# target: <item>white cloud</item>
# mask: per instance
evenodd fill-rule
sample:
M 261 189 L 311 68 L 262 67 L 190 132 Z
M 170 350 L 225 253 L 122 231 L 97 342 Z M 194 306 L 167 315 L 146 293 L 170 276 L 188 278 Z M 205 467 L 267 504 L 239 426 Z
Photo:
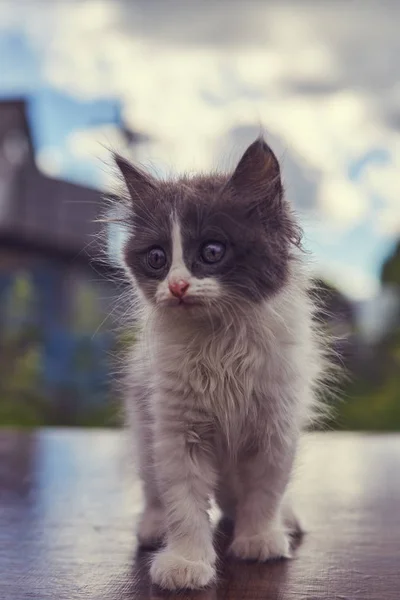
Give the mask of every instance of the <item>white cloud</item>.
M 368 214 L 368 202 L 367 197 L 359 187 L 348 182 L 344 177 L 340 178 L 331 177 L 323 179 L 319 187 L 318 192 L 320 198 L 319 205 L 325 218 L 339 226 L 345 227 L 356 224 Z
M 270 21 L 264 35 L 269 44 L 236 47 L 188 45 L 183 52 L 179 44 L 157 40 L 157 23 L 152 37 L 142 34 L 134 22 L 120 26 L 125 10 L 123 3 L 94 2 L 76 6 L 72 12 L 66 5 L 57 5 L 53 12 L 53 32 L 46 51 L 45 74 L 53 85 L 86 97 L 114 94 L 124 99 L 126 120 L 153 135 L 155 142 L 145 147 L 147 157 L 140 148 L 141 157 L 165 170 L 170 166 L 177 170 L 207 169 L 214 165 L 216 141 L 240 123 L 260 123 L 282 141 L 305 167 L 316 170 L 319 175 L 318 198 L 322 217 L 336 220 L 342 228 L 353 226 L 355 221 L 366 215 L 371 194 L 380 193 L 388 204 L 385 208 L 386 213 L 395 211 L 395 205 L 390 199 L 399 192 L 399 184 L 395 181 L 393 164 L 375 169 L 358 184 L 347 180 L 346 171 L 348 163 L 377 145 L 389 146 L 397 164 L 399 157 L 399 135 L 380 122 L 375 96 L 367 89 L 343 89 L 320 95 L 301 95 L 287 88 L 287 82 L 302 80 L 321 82 L 342 78 L 347 65 L 340 61 L 340 49 L 324 36 L 330 11 L 318 13 L 318 28 L 307 11 L 289 11 L 276 5 L 270 9 L 257 7 L 258 18 Z M 79 154 L 83 151 L 97 155 L 101 150 L 95 148 L 96 136 L 92 132 L 90 147 L 84 141 L 83 148 L 72 140 L 73 149 Z M 345 28 L 343 22 L 336 18 L 336 38 Z M 134 12 L 125 14 L 140 20 L 139 2 Z M 204 101 L 204 92 L 217 99 L 214 103 Z M 38 28 L 31 25 L 34 38 L 38 41 Z M 387 215 L 377 220 L 387 223 Z
M 393 148 L 389 153 L 391 158 L 389 162 L 385 164 L 373 164 L 366 168 L 361 179 L 361 185 L 364 190 L 368 190 L 371 195 L 385 199 L 383 205 L 377 212 L 375 226 L 382 234 L 390 235 L 400 235 L 400 152 L 397 148 Z
M 54 177 L 58 176 L 62 173 L 63 167 L 63 154 L 59 147 L 45 147 L 36 152 L 36 161 L 37 165 L 42 172 L 50 176 Z
M 115 125 L 105 125 L 103 126 L 95 127 L 88 129 L 75 131 L 68 136 L 67 145 L 70 152 L 79 158 L 97 160 L 101 161 L 109 159 L 111 151 L 123 148 L 126 144 L 122 133 Z
M 398 205 L 397 208 L 393 208 L 389 209 L 385 208 L 380 212 L 376 226 L 377 230 L 384 235 L 390 237 L 395 237 L 397 238 L 400 234 L 400 208 Z
M 325 260 L 314 266 L 315 275 L 321 275 L 321 271 L 325 279 L 347 295 L 351 299 L 355 301 L 362 301 L 376 296 L 380 290 L 380 281 L 375 277 L 366 273 L 358 267 L 344 264 L 338 261 L 325 261 Z

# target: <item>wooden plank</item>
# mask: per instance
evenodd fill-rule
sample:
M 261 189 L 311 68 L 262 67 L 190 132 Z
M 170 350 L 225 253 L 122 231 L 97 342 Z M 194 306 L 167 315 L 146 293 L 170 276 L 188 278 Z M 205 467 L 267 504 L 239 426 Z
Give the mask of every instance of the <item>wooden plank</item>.
M 122 431 L 47 430 L 28 433 L 0 432 L 0 598 L 4 600 L 47 599 L 57 600 L 90 599 L 115 600 L 177 597 L 151 587 L 148 576 L 149 553 L 137 552 L 133 526 L 141 507 L 140 486 L 133 473 Z M 294 560 L 261 565 L 241 563 L 225 559 L 223 555 L 230 537 L 227 525 L 217 527 L 216 540 L 221 558 L 219 587 L 200 592 L 180 594 L 179 598 L 265 600 L 313 599 L 366 600 L 398 600 L 400 585 L 400 437 L 341 433 L 320 433 L 307 436 L 302 447 L 294 488 L 298 509 L 306 525 L 307 533 L 296 549 Z

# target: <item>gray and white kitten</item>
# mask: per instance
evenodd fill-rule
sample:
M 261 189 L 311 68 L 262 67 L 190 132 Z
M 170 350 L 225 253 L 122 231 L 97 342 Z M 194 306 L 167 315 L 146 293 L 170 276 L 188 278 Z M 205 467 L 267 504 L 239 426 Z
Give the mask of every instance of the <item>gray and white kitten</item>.
M 125 268 L 134 284 L 141 333 L 135 344 L 129 365 L 130 377 L 126 405 L 130 428 L 137 442 L 140 471 L 144 486 L 145 506 L 137 532 L 143 546 L 165 541 L 161 550 L 154 557 L 151 568 L 151 581 L 167 589 L 200 588 L 214 581 L 216 559 L 208 513 L 210 497 L 214 496 L 223 513 L 235 520 L 234 537 L 229 551 L 234 557 L 261 560 L 290 556 L 290 534 L 298 526 L 285 496 L 300 434 L 315 412 L 317 387 L 324 369 L 319 339 L 313 323 L 313 304 L 309 292 L 309 280 L 300 248 L 300 231 L 283 193 L 279 163 L 264 139 L 257 139 L 245 152 L 233 174 L 186 177 L 160 182 L 116 155 L 129 195 L 125 220 L 130 232 L 124 248 Z

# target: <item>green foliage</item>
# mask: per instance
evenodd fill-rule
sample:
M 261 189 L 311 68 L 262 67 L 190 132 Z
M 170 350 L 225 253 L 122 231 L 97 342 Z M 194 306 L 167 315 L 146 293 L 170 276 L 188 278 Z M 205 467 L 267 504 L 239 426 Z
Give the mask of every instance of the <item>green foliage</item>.
M 347 390 L 347 394 L 344 394 L 343 400 L 337 410 L 336 423 L 336 427 L 340 429 L 355 430 L 382 431 L 396 431 L 400 430 L 400 383 L 398 375 L 391 373 L 382 385 L 374 386 L 369 385 L 364 381 L 357 381 Z
M 379 342 L 373 347 L 370 359 L 364 362 L 344 395 L 344 400 L 338 408 L 337 412 L 336 427 L 348 429 L 391 431 L 400 431 L 400 241 L 394 252 L 383 265 L 381 277 L 383 285 L 388 285 L 397 292 L 398 300 L 398 307 L 395 321 Z
M 394 250 L 392 254 L 386 261 L 383 266 L 381 275 L 381 279 L 383 284 L 389 284 L 397 286 L 400 288 L 400 241 Z
M 50 389 L 44 385 L 42 374 L 42 346 L 39 334 L 26 326 L 3 338 L 0 344 L 0 426 L 23 426 L 30 427 L 50 425 L 77 426 L 102 426 L 113 427 L 121 425 L 121 411 L 118 401 L 112 398 L 107 386 L 100 382 L 96 388 L 91 383 L 89 390 L 84 386 L 57 386 Z M 93 349 L 88 342 L 79 346 L 73 358 L 76 372 L 84 377 L 96 367 Z
M 86 285 L 77 286 L 76 294 L 74 316 L 73 320 L 74 330 L 79 333 L 86 332 L 93 332 L 100 328 L 102 322 L 105 316 L 100 313 L 98 306 L 98 299 L 96 295 L 96 291 L 93 287 Z
M 95 304 L 93 292 L 83 289 L 77 298 L 77 314 L 74 320 L 75 334 L 81 339 L 72 357 L 72 370 L 77 379 L 66 385 L 60 383 L 50 386 L 43 379 L 43 360 L 44 342 L 41 329 L 31 323 L 35 301 L 35 293 L 28 274 L 23 272 L 17 274 L 6 294 L 2 298 L 0 317 L 0 426 L 24 426 L 31 427 L 47 425 L 119 426 L 121 422 L 119 403 L 112 400 L 106 375 L 108 369 L 106 349 L 98 349 L 90 333 L 98 326 L 100 316 Z
M 34 426 L 40 424 L 49 407 L 46 399 L 41 392 L 40 369 L 40 335 L 36 328 L 29 324 L 26 319 L 32 301 L 33 291 L 28 275 L 20 272 L 15 278 L 13 284 L 3 300 L 2 315 L 2 333 L 0 341 L 0 425 L 11 425 Z
M 20 332 L 7 335 L 2 341 L 0 347 L 0 425 L 14 425 L 33 426 L 41 424 L 49 410 L 49 402 L 44 396 L 41 390 L 40 363 L 39 343 L 37 333 L 27 328 Z

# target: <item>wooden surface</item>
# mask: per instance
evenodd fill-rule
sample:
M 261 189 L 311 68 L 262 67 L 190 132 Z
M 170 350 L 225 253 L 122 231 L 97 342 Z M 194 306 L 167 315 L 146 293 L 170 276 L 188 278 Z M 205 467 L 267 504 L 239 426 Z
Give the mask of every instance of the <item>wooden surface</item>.
M 122 432 L 70 430 L 47 430 L 29 433 L 0 432 L 0 600 L 50 599 L 55 600 L 111 600 L 175 598 L 152 587 L 148 578 L 149 553 L 135 551 L 134 523 L 141 506 L 140 488 L 133 478 L 125 452 Z M 297 471 L 295 489 L 298 508 L 308 531 L 296 549 L 294 560 L 260 565 L 221 560 L 219 587 L 200 592 L 179 594 L 179 598 L 265 600 L 332 600 L 398 600 L 400 596 L 400 436 L 392 435 L 384 436 L 328 433 L 310 435 L 304 442 Z M 216 532 L 216 542 L 222 556 L 228 540 L 228 532 L 219 526 Z

